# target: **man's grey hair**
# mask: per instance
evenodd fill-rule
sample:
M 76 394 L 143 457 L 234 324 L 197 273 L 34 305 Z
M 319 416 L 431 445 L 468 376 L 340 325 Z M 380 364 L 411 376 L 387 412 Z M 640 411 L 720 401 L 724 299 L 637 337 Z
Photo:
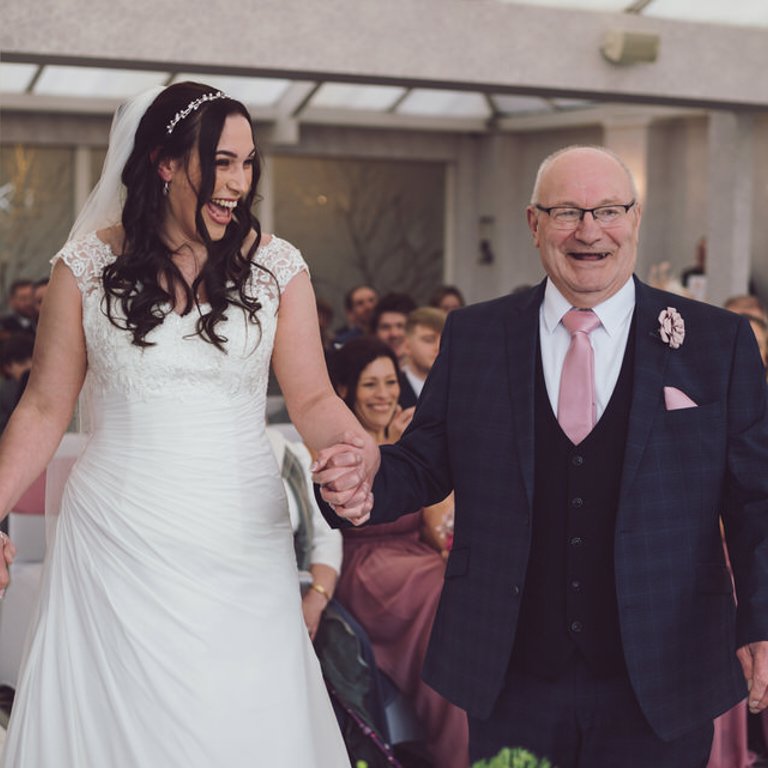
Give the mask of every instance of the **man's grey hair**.
M 533 206 L 539 202 L 538 198 L 540 189 L 541 181 L 545 173 L 556 159 L 568 152 L 580 149 L 588 149 L 600 152 L 615 160 L 625 172 L 630 183 L 633 197 L 637 201 L 638 193 L 634 178 L 631 171 L 621 157 L 611 150 L 603 146 L 595 145 L 571 145 L 560 149 L 551 154 L 544 159 L 539 167 L 536 177 L 530 202 Z

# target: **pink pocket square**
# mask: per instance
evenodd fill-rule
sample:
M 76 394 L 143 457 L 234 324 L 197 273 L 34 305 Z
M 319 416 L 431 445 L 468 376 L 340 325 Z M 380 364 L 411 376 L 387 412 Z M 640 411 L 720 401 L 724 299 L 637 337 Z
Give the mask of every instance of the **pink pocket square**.
M 695 402 L 679 389 L 672 387 L 664 387 L 664 394 L 666 410 L 670 411 L 674 410 L 692 408 L 698 407 L 696 402 Z

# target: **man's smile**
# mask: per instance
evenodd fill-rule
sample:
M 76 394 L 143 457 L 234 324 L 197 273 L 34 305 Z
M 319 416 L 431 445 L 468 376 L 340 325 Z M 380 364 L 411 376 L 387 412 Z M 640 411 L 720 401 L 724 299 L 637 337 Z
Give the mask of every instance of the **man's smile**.
M 579 261 L 600 261 L 606 259 L 610 255 L 609 252 L 592 251 L 584 252 L 579 252 L 569 251 L 568 256 Z

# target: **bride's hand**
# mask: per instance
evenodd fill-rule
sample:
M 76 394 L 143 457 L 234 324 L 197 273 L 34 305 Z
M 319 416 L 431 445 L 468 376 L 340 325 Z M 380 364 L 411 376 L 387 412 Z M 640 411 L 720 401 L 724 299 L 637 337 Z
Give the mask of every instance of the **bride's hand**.
M 361 435 L 344 432 L 336 443 L 319 451 L 316 455 L 315 460 L 310 468 L 313 482 L 341 494 L 346 493 L 350 497 L 364 483 L 371 485 L 380 463 L 380 456 L 378 447 L 370 436 L 365 434 Z M 347 499 L 337 498 L 333 501 L 338 504 L 344 503 Z
M 374 476 L 380 464 L 380 455 L 377 446 L 369 436 L 360 437 L 346 432 L 338 443 L 320 451 L 311 468 L 313 482 L 321 486 L 321 497 L 331 506 L 338 515 L 357 525 L 361 524 L 367 520 L 373 505 L 371 490 Z
M 15 545 L 5 533 L 0 532 L 0 599 L 4 598 L 5 590 L 10 580 L 8 567 L 14 560 L 16 553 Z

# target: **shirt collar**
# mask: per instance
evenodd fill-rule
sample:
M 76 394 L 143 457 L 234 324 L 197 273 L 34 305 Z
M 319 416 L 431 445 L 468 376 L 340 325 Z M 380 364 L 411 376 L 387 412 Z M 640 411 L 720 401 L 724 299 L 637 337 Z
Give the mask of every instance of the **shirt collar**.
M 634 280 L 630 277 L 622 288 L 603 302 L 594 307 L 593 310 L 600 320 L 602 326 L 610 336 L 615 335 L 633 312 L 635 304 L 635 287 Z M 566 300 L 554 284 L 551 279 L 547 279 L 542 307 L 542 315 L 545 330 L 550 334 L 554 333 L 562 318 L 573 306 Z

